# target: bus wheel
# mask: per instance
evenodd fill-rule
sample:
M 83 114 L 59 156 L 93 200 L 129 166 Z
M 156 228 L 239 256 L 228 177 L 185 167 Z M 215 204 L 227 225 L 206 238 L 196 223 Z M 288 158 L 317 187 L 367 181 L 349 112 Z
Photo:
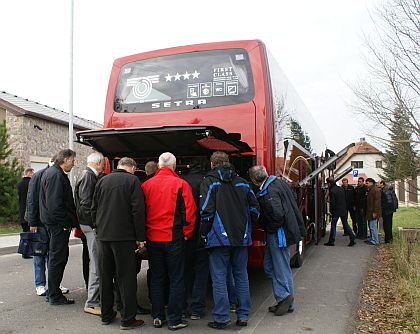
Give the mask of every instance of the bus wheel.
M 296 251 L 295 253 L 290 260 L 290 266 L 294 268 L 298 268 L 302 266 L 303 262 L 303 246 L 302 241 L 299 241 L 296 245 Z

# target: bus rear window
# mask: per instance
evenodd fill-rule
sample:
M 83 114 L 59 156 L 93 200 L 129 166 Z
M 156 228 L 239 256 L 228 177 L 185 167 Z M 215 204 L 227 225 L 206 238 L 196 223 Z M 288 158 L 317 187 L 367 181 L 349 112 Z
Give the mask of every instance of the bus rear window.
M 207 108 L 245 103 L 251 100 L 254 95 L 254 90 L 251 70 L 248 55 L 244 49 L 227 49 L 220 50 L 197 52 L 172 55 L 143 60 L 126 64 L 122 68 L 119 76 L 114 103 L 114 111 L 119 112 L 147 112 L 172 111 L 188 109 Z

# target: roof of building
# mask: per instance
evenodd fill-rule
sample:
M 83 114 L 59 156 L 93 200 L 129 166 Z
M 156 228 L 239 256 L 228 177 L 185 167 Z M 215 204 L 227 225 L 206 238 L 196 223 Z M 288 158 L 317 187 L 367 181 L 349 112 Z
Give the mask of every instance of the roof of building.
M 11 94 L 4 91 L 0 91 L 0 106 L 4 107 L 8 110 L 16 114 L 25 115 L 40 118 L 54 122 L 67 125 L 69 122 L 69 114 L 65 112 L 49 106 L 14 95 Z M 103 128 L 102 124 L 86 119 L 77 116 L 73 116 L 73 124 L 75 128 L 85 130 Z
M 359 142 L 355 143 L 355 146 L 351 147 L 345 155 L 337 162 L 336 169 L 338 169 L 342 167 L 352 156 L 359 154 L 382 154 L 382 152 L 369 143 L 363 138 L 361 138 Z

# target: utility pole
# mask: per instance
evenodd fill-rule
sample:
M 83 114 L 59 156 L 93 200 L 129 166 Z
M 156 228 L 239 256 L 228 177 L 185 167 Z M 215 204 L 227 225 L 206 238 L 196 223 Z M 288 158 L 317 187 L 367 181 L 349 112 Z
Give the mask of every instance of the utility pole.
M 70 0 L 70 57 L 70 69 L 69 92 L 69 144 L 69 148 L 73 150 L 74 146 L 73 141 L 74 141 L 73 136 L 74 138 L 73 127 L 73 34 L 74 26 L 73 28 L 74 22 L 74 0 Z M 73 188 L 74 185 L 73 178 L 73 169 L 69 174 L 70 182 Z

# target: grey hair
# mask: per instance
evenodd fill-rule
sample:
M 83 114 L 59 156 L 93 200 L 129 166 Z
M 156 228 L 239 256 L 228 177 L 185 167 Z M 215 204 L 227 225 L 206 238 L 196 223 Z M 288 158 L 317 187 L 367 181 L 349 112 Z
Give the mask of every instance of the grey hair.
M 62 149 L 64 150 L 60 150 L 55 156 L 55 160 L 54 163 L 59 166 L 63 164 L 65 159 L 67 159 L 73 157 L 75 158 L 76 156 L 76 152 L 70 149 Z
M 258 183 L 263 183 L 264 181 L 268 176 L 268 174 L 266 168 L 262 165 L 258 165 L 254 166 L 249 169 L 249 175 L 251 179 Z
M 150 175 L 156 172 L 158 168 L 157 163 L 154 161 L 148 161 L 145 165 L 145 169 L 146 175 Z
M 98 163 L 104 161 L 104 157 L 101 153 L 97 152 L 92 152 L 87 158 L 87 163 L 90 164 Z
M 120 159 L 118 163 L 117 168 L 119 168 L 123 166 L 130 167 L 137 167 L 137 165 L 134 159 L 128 157 L 124 157 Z
M 176 164 L 176 158 L 173 154 L 169 152 L 164 152 L 166 153 L 162 153 L 159 157 L 159 167 L 168 167 L 172 166 Z

